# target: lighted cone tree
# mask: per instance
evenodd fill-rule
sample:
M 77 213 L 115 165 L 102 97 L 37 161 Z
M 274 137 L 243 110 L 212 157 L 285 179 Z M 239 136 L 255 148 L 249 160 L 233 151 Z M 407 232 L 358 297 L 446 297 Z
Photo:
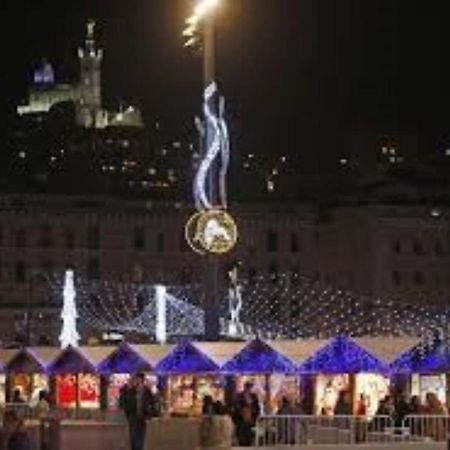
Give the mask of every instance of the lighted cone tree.
M 80 337 L 77 331 L 76 325 L 76 321 L 78 317 L 75 300 L 76 294 L 74 283 L 74 274 L 72 270 L 67 270 L 65 274 L 65 280 L 63 292 L 63 308 L 61 313 L 61 317 L 63 322 L 61 333 L 59 337 L 62 349 L 66 348 L 70 346 L 77 347 Z

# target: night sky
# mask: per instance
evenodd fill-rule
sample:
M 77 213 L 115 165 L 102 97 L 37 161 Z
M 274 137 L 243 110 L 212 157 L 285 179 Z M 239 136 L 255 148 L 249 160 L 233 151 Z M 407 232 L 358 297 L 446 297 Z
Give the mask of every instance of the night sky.
M 309 160 L 326 161 L 340 153 L 348 137 L 352 134 L 394 132 L 422 134 L 440 134 L 450 129 L 450 41 L 448 29 L 448 8 L 445 1 L 424 2 L 385 0 L 225 0 L 218 18 L 218 79 L 227 99 L 235 151 L 295 154 Z M 201 59 L 183 48 L 181 34 L 184 19 L 192 6 L 192 0 L 14 0 L 1 3 L 3 42 L 7 46 L 2 66 L 4 95 L 3 107 L 6 112 L 25 94 L 32 67 L 44 56 L 54 63 L 59 81 L 73 81 L 78 79 L 76 48 L 83 41 L 86 18 L 93 17 L 98 21 L 98 38 L 105 53 L 103 72 L 105 104 L 117 105 L 118 101 L 128 99 L 142 106 L 149 125 L 157 119 L 176 136 L 187 131 L 200 108 Z

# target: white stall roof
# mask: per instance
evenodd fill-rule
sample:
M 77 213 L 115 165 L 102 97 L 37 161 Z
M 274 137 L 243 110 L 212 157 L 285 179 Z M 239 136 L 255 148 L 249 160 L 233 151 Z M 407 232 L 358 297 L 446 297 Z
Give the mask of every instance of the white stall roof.
M 204 354 L 214 361 L 217 365 L 221 366 L 230 360 L 242 350 L 250 342 L 234 341 L 224 341 L 222 342 L 194 342 L 193 345 Z
M 353 341 L 358 345 L 366 350 L 374 356 L 386 363 L 390 363 L 392 362 L 404 353 L 416 346 L 420 341 L 420 339 L 416 337 L 397 337 L 393 336 L 379 337 L 374 337 L 369 336 L 363 337 L 353 338 Z
M 321 339 L 303 339 L 301 340 L 294 340 L 266 341 L 274 350 L 290 359 L 294 364 L 299 364 L 303 362 L 327 344 L 331 340 Z
M 15 355 L 21 351 L 21 349 L 0 349 L 0 370 L 4 369 L 4 368 L 12 359 Z
M 57 347 L 51 347 L 45 346 L 47 347 L 30 347 L 25 349 L 30 356 L 34 357 L 38 362 L 45 366 L 47 366 L 53 362 L 61 353 L 61 349 Z
M 81 346 L 74 349 L 82 355 L 86 357 L 94 366 L 96 366 L 105 359 L 112 354 L 116 347 L 110 346 Z
M 173 345 L 165 344 L 160 345 L 158 344 L 128 344 L 130 347 L 132 349 L 146 360 L 153 367 L 157 365 L 161 360 L 167 356 L 174 347 Z

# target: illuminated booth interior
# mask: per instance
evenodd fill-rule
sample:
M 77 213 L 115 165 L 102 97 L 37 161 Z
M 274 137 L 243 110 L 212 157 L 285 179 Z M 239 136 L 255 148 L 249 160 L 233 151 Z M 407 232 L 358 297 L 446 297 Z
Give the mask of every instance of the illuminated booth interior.
M 97 373 L 95 365 L 84 355 L 81 350 L 72 348 L 67 348 L 62 353 L 50 366 L 48 370 L 55 377 L 55 385 L 56 403 L 58 407 L 66 409 L 80 408 L 83 409 L 96 409 L 100 408 L 100 378 Z
M 341 392 L 348 392 L 353 400 L 353 410 L 356 415 L 362 410 L 369 416 L 374 414 L 378 408 L 379 402 L 389 393 L 389 379 L 384 375 L 388 372 L 385 364 L 351 340 L 343 337 L 336 337 L 321 349 L 305 361 L 300 367 L 300 374 L 315 375 L 314 413 L 320 415 L 333 415 L 339 397 Z
M 3 367 L 0 366 L 0 405 L 4 404 L 6 400 L 6 378 L 3 372 Z
M 447 402 L 448 380 L 446 374 L 450 374 L 450 350 L 447 345 L 443 344 L 428 348 L 423 348 L 416 346 L 399 357 L 391 366 L 391 370 L 396 373 L 406 375 L 409 379 L 409 390 L 410 395 L 420 397 L 423 403 L 427 393 L 434 393 L 444 406 Z
M 170 412 L 174 414 L 191 414 L 196 415 L 201 414 L 203 400 L 204 396 L 209 395 L 216 401 L 224 401 L 224 383 L 222 378 L 218 373 L 219 366 L 210 358 L 189 342 L 185 341 L 177 346 L 163 359 L 157 364 L 155 370 L 158 374 L 167 376 L 167 383 L 165 393 L 167 406 Z
M 32 405 L 37 403 L 39 398 L 40 391 L 49 391 L 49 379 L 47 374 L 45 365 L 33 354 L 31 350 L 21 350 L 9 361 L 6 367 L 6 371 L 8 375 L 7 380 L 8 397 L 10 402 L 14 402 L 14 396 L 15 392 L 19 392 L 20 400 L 24 402 Z
M 112 410 L 118 410 L 118 402 L 121 390 L 133 374 L 140 372 L 146 373 L 148 383 L 155 391 L 157 382 L 156 376 L 148 374 L 152 369 L 151 364 L 135 351 L 132 347 L 127 344 L 122 344 L 110 355 L 97 366 L 97 371 L 107 379 L 107 407 Z
M 266 343 L 258 339 L 256 339 L 251 342 L 230 360 L 223 365 L 221 372 L 234 376 L 235 382 L 235 393 L 242 392 L 245 383 L 249 381 L 253 383 L 253 391 L 258 397 L 261 405 L 267 414 L 275 412 L 279 409 L 282 397 L 287 397 L 294 403 L 299 401 L 300 397 L 300 392 L 299 377 L 297 373 L 295 364 L 287 357 L 279 353 Z

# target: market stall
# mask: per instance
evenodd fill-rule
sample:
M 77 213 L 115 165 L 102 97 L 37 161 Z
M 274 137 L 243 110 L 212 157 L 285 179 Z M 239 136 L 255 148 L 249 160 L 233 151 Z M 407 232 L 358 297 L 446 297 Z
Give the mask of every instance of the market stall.
M 268 344 L 256 338 L 248 344 L 237 354 L 222 366 L 221 372 L 234 376 L 235 382 L 235 392 L 242 392 L 245 382 L 252 381 L 254 393 L 258 396 L 261 405 L 266 413 L 271 413 L 276 412 L 279 408 L 282 397 L 287 397 L 293 402 L 298 402 L 300 398 L 299 378 L 297 373 L 295 364 L 288 358 L 275 350 Z
M 20 399 L 20 402 L 26 403 L 32 406 L 38 403 L 40 391 L 49 391 L 49 379 L 46 370 L 46 364 L 34 353 L 32 349 L 22 349 L 14 355 L 5 368 L 7 375 L 7 397 L 9 401 L 16 402 Z
M 147 381 L 154 391 L 156 387 L 157 381 L 156 376 L 150 374 L 152 367 L 151 363 L 136 351 L 133 347 L 126 343 L 123 343 L 104 360 L 98 364 L 97 369 L 100 374 L 105 377 L 107 393 L 107 408 L 115 411 L 118 407 L 118 401 L 121 389 L 128 381 L 132 375 L 138 372 L 142 372 L 147 374 Z
M 73 348 L 69 347 L 61 352 L 60 354 L 49 367 L 48 372 L 54 376 L 55 384 L 56 403 L 60 408 L 71 409 L 77 408 L 84 409 L 100 409 L 101 380 L 97 370 L 96 364 L 105 359 L 113 350 L 113 348 L 105 347 L 87 347 Z
M 8 363 L 19 350 L 7 349 L 0 349 L 0 405 L 4 404 L 7 400 L 7 387 L 6 378 L 5 367 Z
M 315 387 L 314 413 L 320 415 L 333 415 L 336 405 L 341 393 L 348 393 L 354 414 L 371 416 L 376 412 L 380 400 L 386 396 L 389 390 L 389 380 L 386 375 L 388 371 L 387 365 L 358 345 L 353 340 L 343 337 L 336 337 L 300 365 L 300 374 L 309 374 L 315 376 Z
M 409 380 L 409 394 L 412 396 L 419 396 L 424 403 L 427 393 L 434 393 L 444 406 L 448 401 L 448 375 L 450 372 L 450 350 L 446 344 L 428 347 L 422 345 L 418 345 L 406 352 L 391 364 L 391 369 L 393 373 L 406 375 Z
M 210 395 L 215 401 L 224 399 L 224 383 L 222 378 L 218 373 L 219 367 L 211 358 L 200 351 L 196 346 L 189 342 L 183 341 L 178 345 L 164 358 L 157 364 L 155 371 L 158 375 L 167 376 L 167 385 L 165 391 L 165 397 L 167 406 L 170 413 L 179 414 L 195 415 L 201 413 L 203 399 L 205 395 Z

